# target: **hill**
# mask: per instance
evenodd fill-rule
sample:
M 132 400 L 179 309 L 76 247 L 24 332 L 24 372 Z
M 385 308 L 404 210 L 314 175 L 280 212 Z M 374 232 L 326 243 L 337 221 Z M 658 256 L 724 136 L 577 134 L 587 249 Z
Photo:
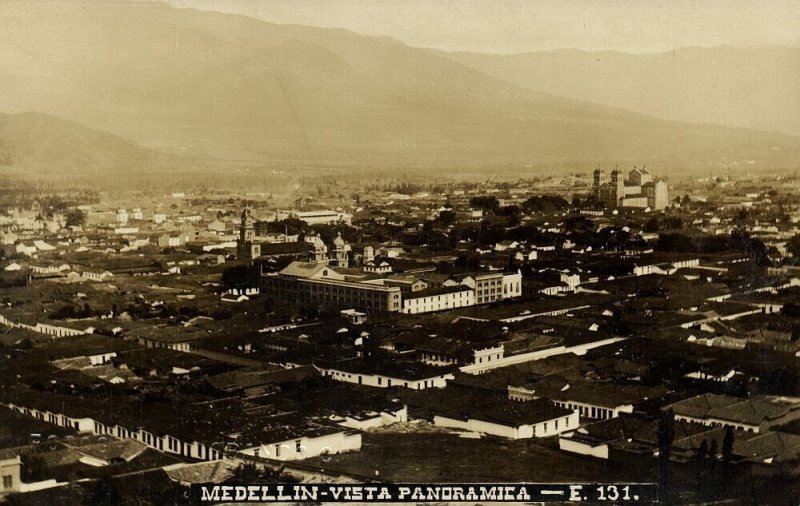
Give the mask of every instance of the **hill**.
M 174 156 L 164 154 L 140 146 L 126 139 L 49 115 L 36 113 L 0 114 L 0 165 L 34 170 L 39 174 L 92 174 L 103 175 L 124 171 L 147 172 L 187 166 L 186 162 Z
M 781 132 L 800 136 L 800 47 L 741 48 L 725 46 L 705 48 L 683 48 L 660 54 L 632 54 L 610 51 L 589 52 L 574 50 L 565 50 L 508 55 L 487 55 L 472 53 L 437 53 L 479 71 L 529 89 L 626 109 L 670 120 L 715 124 Z
M 395 40 L 364 36 L 341 30 L 272 24 L 241 16 L 174 8 L 159 3 L 90 1 L 53 3 L 0 1 L 0 14 L 6 28 L 0 32 L 0 111 L 42 111 L 119 135 L 153 149 L 219 159 L 329 167 L 501 168 L 552 167 L 641 163 L 677 168 L 748 164 L 784 166 L 798 160 L 798 137 L 762 132 L 666 121 L 641 114 L 536 92 L 467 66 L 448 57 L 407 46 Z

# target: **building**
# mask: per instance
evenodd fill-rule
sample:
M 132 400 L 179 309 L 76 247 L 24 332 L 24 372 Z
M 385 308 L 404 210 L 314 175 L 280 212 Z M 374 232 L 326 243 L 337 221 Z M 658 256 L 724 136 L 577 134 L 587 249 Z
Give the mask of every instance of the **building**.
M 254 259 L 261 256 L 261 245 L 255 239 L 255 222 L 249 207 L 242 210 L 239 237 L 237 241 L 237 258 L 242 259 Z
M 548 401 L 541 399 L 525 403 L 516 403 L 494 393 L 484 392 L 477 394 L 468 387 L 453 385 L 442 391 L 434 392 L 425 399 L 416 398 L 412 400 L 422 405 L 436 426 L 486 434 L 511 439 L 525 439 L 554 436 L 563 432 L 577 429 L 579 425 L 579 417 L 577 411 L 556 406 Z
M 348 268 L 349 264 L 349 259 L 350 245 L 346 243 L 339 233 L 333 242 L 334 247 L 332 257 L 331 255 L 330 264 L 336 267 L 343 268 Z
M 465 276 L 461 282 L 461 284 L 468 286 L 475 291 L 475 304 L 484 304 L 494 302 L 498 300 L 518 297 L 522 295 L 522 276 L 520 271 L 516 273 L 509 274 L 501 272 L 476 273 Z
M 2 479 L 2 483 L 0 483 L 0 498 L 5 494 L 15 493 L 20 491 L 21 477 L 21 468 L 22 466 L 20 456 L 15 453 L 4 456 L 2 451 L 0 451 L 0 479 Z
M 397 312 L 401 307 L 401 288 L 350 280 L 327 265 L 319 263 L 295 261 L 279 272 L 266 274 L 261 277 L 262 293 L 275 299 L 291 301 L 304 306 L 329 305 L 346 309 L 351 308 L 363 310 Z
M 511 400 L 526 402 L 534 399 L 543 398 L 548 399 L 556 405 L 568 409 L 575 410 L 581 418 L 605 420 L 618 417 L 623 413 L 633 413 L 635 406 L 648 400 L 662 398 L 667 392 L 663 387 L 648 387 L 636 385 L 629 385 L 601 383 L 593 384 L 588 383 L 582 384 L 570 384 L 568 388 L 548 389 L 540 389 L 535 385 L 518 387 L 508 386 L 508 395 Z
M 639 169 L 635 167 L 628 175 L 628 179 L 624 179 L 623 173 L 616 169 L 610 173 L 610 180 L 606 182 L 604 173 L 597 168 L 593 173 L 593 193 L 596 199 L 604 203 L 611 208 L 625 207 L 638 208 L 649 208 L 655 210 L 665 209 L 669 204 L 668 189 L 666 183 L 662 181 L 656 181 L 648 169 L 644 168 Z
M 800 419 L 800 398 L 792 397 L 766 396 L 756 396 L 749 398 L 741 398 L 716 394 L 703 394 L 674 403 L 663 409 L 670 409 L 674 412 L 676 420 L 682 420 L 699 423 L 704 425 L 727 426 L 749 432 L 760 433 L 773 426 L 787 423 L 791 421 Z
M 352 215 L 344 212 L 331 210 L 301 211 L 293 210 L 278 210 L 275 220 L 280 221 L 291 218 L 301 220 L 309 225 L 343 223 L 349 225 L 352 223 Z
M 453 287 L 445 287 L 437 289 L 417 291 L 403 294 L 402 303 L 403 303 L 401 312 L 407 314 L 417 314 L 430 312 L 441 311 L 475 305 L 475 291 L 466 286 L 461 285 Z
M 362 360 L 358 361 L 341 362 L 337 364 L 316 366 L 322 375 L 338 381 L 379 388 L 401 387 L 416 390 L 422 390 L 432 388 L 445 388 L 448 381 L 454 378 L 450 368 L 435 367 L 415 362 L 405 363 L 386 361 L 369 361 Z

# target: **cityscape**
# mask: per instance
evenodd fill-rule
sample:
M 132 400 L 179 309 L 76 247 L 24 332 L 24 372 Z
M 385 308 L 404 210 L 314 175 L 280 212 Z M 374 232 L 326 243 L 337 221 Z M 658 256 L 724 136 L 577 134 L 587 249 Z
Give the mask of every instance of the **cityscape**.
M 798 504 L 800 489 L 800 129 L 669 118 L 569 100 L 548 105 L 541 96 L 428 50 L 337 29 L 274 25 L 239 12 L 198 10 L 187 2 L 0 3 L 0 14 L 32 25 L 0 36 L 0 82 L 12 98 L 0 99 L 0 368 L 0 502 L 11 504 L 194 504 L 198 485 L 391 484 L 655 484 L 662 504 Z M 245 93 L 273 77 L 283 91 L 266 84 L 255 93 L 294 95 L 297 117 L 364 95 L 363 110 L 354 106 L 363 138 L 344 120 L 307 126 L 305 143 L 266 119 Z M 156 52 L 186 51 L 198 59 L 176 71 L 174 53 L 157 62 L 167 80 L 224 57 L 223 44 L 244 56 L 234 80 L 196 82 L 186 97 L 159 95 L 161 73 L 148 74 L 147 44 Z M 37 88 L 23 79 L 43 73 L 59 33 L 68 33 L 87 61 L 104 69 L 83 97 L 84 78 L 58 67 L 62 80 Z M 387 83 L 352 91 L 350 80 L 373 64 L 383 74 L 388 55 L 414 77 L 391 75 L 401 92 L 379 96 Z M 82 46 L 95 35 L 88 23 L 121 11 L 130 16 L 115 31 L 97 28 L 99 37 L 133 49 L 118 58 Z M 156 25 L 158 16 L 187 29 L 144 37 L 140 47 L 126 36 Z M 277 52 L 263 61 L 245 52 L 268 35 Z M 466 88 L 447 88 L 451 103 L 431 105 L 449 73 Z M 379 102 L 386 125 L 364 119 Z M 70 109 L 59 101 L 89 99 L 98 104 Z M 411 122 L 397 111 L 408 106 L 425 112 Z M 205 109 L 173 105 L 198 95 Z M 220 36 L 219 46 L 201 44 L 198 33 Z M 164 117 L 136 103 L 163 103 Z M 475 106 L 474 117 L 456 108 L 461 99 Z M 617 128 L 609 138 L 581 128 Z M 440 503 L 438 496 L 418 495 L 414 503 Z M 323 97 L 314 80 L 341 93 Z M 584 145 L 563 144 L 562 128 Z M 437 75 L 431 66 L 437 57 L 448 70 Z M 231 124 L 205 124 L 212 113 Z M 476 97 L 496 89 L 501 99 Z M 609 495 L 610 502 L 638 502 Z M 632 139 L 629 151 L 617 137 Z

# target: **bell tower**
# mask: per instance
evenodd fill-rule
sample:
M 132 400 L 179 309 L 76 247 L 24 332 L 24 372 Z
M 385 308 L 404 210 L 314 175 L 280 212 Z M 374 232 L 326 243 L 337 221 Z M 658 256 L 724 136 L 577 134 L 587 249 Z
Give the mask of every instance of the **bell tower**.
M 237 242 L 237 257 L 241 259 L 252 259 L 260 256 L 260 244 L 254 244 L 255 236 L 255 228 L 254 219 L 249 208 L 243 208 L 241 216 L 239 238 Z

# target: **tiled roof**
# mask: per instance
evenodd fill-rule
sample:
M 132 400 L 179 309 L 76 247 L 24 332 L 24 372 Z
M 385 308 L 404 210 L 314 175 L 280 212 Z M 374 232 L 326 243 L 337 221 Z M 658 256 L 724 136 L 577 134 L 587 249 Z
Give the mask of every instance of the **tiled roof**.
M 326 265 L 309 262 L 293 262 L 279 272 L 280 274 L 289 276 L 307 278 L 312 277 L 321 270 L 327 267 Z
M 789 412 L 800 408 L 800 399 L 783 397 L 761 396 L 748 399 L 743 399 L 729 396 L 712 394 L 705 394 L 675 403 L 671 407 L 676 414 L 698 418 L 713 418 L 738 423 L 757 425 L 766 420 L 774 420 L 786 416 Z
M 222 460 L 192 464 L 178 464 L 171 466 L 165 467 L 164 470 L 171 480 L 183 483 L 220 483 L 229 478 L 237 466 L 234 462 Z

